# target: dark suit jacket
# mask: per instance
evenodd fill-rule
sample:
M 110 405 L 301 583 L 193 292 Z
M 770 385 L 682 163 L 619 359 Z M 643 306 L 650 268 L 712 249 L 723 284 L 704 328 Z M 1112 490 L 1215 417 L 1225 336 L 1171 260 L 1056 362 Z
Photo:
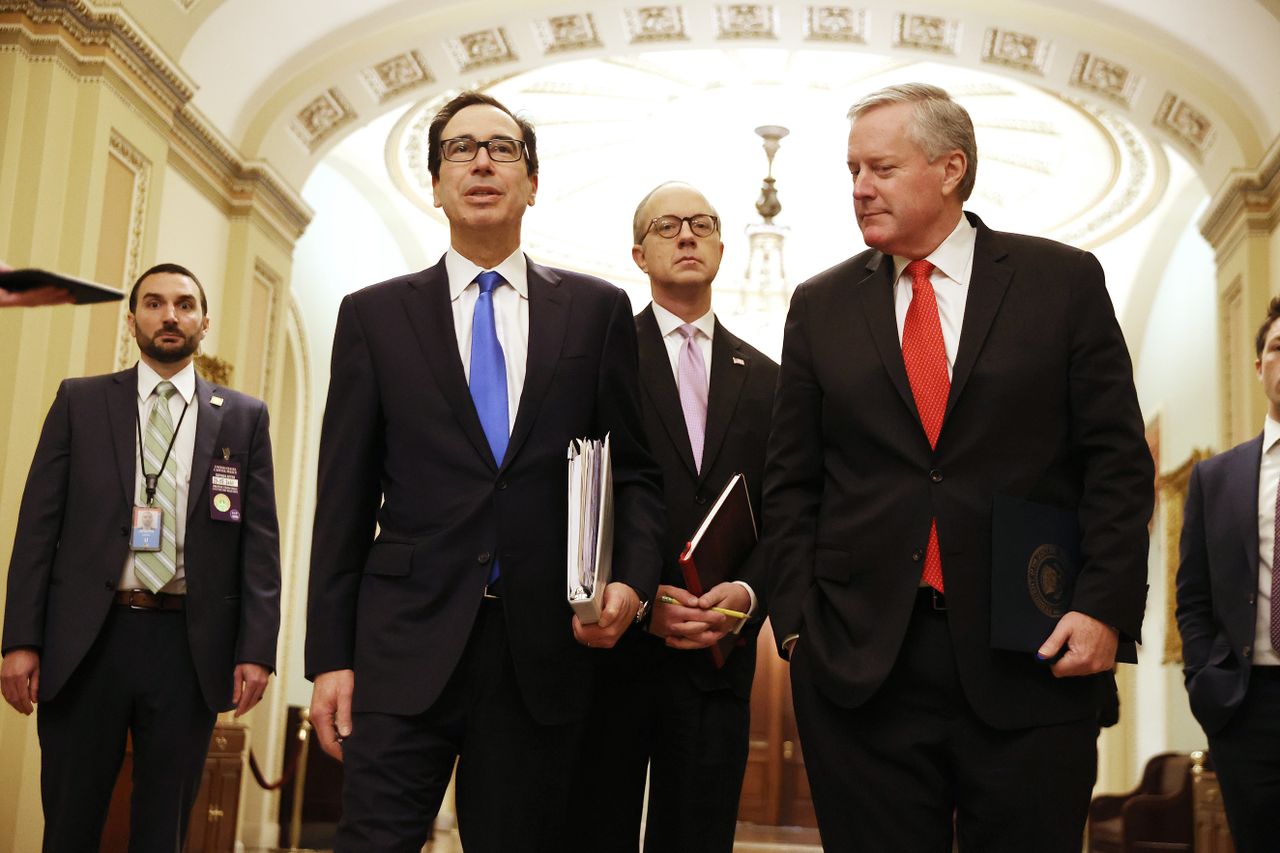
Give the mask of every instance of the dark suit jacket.
M 613 579 L 630 584 L 648 601 L 657 587 L 661 517 L 659 474 L 644 445 L 638 399 L 635 332 L 625 292 L 599 279 L 528 263 L 529 339 L 525 382 L 505 460 L 494 461 L 470 396 L 456 342 L 444 260 L 435 267 L 363 289 L 343 299 L 336 327 L 329 394 L 322 431 L 306 644 L 307 674 L 354 668 L 356 709 L 399 714 L 421 713 L 436 700 L 458 662 L 476 617 L 493 558 L 500 557 L 503 606 L 518 683 L 533 717 L 546 724 L 571 721 L 584 715 L 591 688 L 594 654 L 574 641 L 566 596 L 567 448 L 573 438 L 611 434 L 615 504 Z
M 1251 669 L 1256 617 L 1259 562 L 1258 529 L 1258 496 L 1262 435 L 1194 466 L 1185 503 L 1177 584 L 1177 621 L 1183 644 L 1184 674 L 1192 712 L 1210 736 L 1223 728 L 1245 696 Z
M 137 367 L 114 374 L 63 381 L 44 423 L 21 504 L 9 573 L 3 637 L 4 651 L 25 646 L 40 650 L 39 700 L 55 698 L 102 629 L 128 553 L 132 506 L 136 495 Z M 214 711 L 232 708 L 233 670 L 238 662 L 251 662 L 275 669 L 280 587 L 277 519 L 267 409 L 261 401 L 196 378 L 198 416 L 185 530 L 184 559 L 187 588 L 185 614 L 192 659 L 206 701 Z M 226 448 L 241 465 L 241 523 L 215 521 L 210 518 L 210 464 Z M 223 398 L 221 407 L 210 404 L 214 395 Z
M 789 312 L 766 476 L 764 522 L 776 583 L 770 608 L 777 639 L 796 632 L 818 688 L 842 707 L 858 707 L 874 694 L 895 662 L 915 601 L 931 520 L 936 516 L 952 641 L 964 691 L 976 713 L 992 727 L 1014 728 L 1080 719 L 1096 714 L 1095 678 L 1057 679 L 1032 656 L 989 648 L 992 496 L 1004 493 L 1077 510 L 1085 558 L 1071 607 L 1119 629 L 1124 637 L 1138 639 L 1143 613 L 1153 474 L 1127 352 L 1097 261 L 1085 252 L 1046 240 L 992 231 L 968 213 L 978 230 L 971 280 L 946 413 L 936 449 L 931 449 L 920 423 L 903 363 L 894 312 L 892 258 L 867 250 L 798 287 Z
M 759 514 L 766 442 L 770 425 L 778 368 L 775 362 L 732 334 L 717 320 L 713 340 L 703 469 L 700 475 L 695 465 L 670 360 L 651 305 L 636 316 L 645 429 L 651 451 L 661 467 L 667 513 L 663 557 L 662 582 L 683 588 L 687 587 L 677 558 L 734 472 L 744 474 L 754 510 Z M 716 669 L 708 651 L 668 650 L 672 665 L 683 666 L 697 685 L 704 689 L 732 689 L 744 699 L 749 697 L 755 662 L 755 639 L 766 612 L 768 587 L 763 550 L 757 548 L 750 561 L 741 568 L 737 577 L 751 585 L 757 596 L 757 609 L 750 624 L 740 633 L 741 644 L 730 654 L 723 668 Z M 629 631 L 628 642 L 661 643 L 660 639 Z

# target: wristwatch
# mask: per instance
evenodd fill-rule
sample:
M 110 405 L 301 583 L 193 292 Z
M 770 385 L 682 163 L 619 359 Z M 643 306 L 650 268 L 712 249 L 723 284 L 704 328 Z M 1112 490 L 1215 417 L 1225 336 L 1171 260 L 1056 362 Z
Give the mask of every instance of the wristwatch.
M 632 623 L 637 626 L 643 627 L 647 626 L 651 605 L 651 601 L 641 601 Z

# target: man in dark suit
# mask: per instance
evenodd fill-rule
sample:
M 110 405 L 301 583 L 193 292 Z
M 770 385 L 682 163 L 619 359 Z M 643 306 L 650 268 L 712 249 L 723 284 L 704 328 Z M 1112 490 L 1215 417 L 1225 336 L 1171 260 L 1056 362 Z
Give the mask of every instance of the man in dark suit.
M 344 762 L 343 812 L 337 850 L 419 851 L 457 760 L 457 805 L 463 844 L 471 851 L 562 850 L 572 817 L 568 788 L 578 730 L 590 703 L 594 666 L 654 595 L 660 570 L 661 500 L 659 473 L 644 445 L 638 394 L 635 330 L 626 293 L 602 280 L 531 263 L 520 250 L 521 220 L 538 187 L 535 129 L 488 96 L 465 92 L 444 106 L 430 124 L 428 159 L 436 201 L 450 222 L 451 248 L 437 266 L 358 291 L 343 300 L 335 333 L 329 397 L 323 424 L 307 632 L 307 671 L 315 680 L 312 713 L 321 745 Z M 571 439 L 611 435 L 615 522 L 612 573 L 599 623 L 584 626 L 567 604 L 567 449 Z
M 142 274 L 130 293 L 128 324 L 141 352 L 137 366 L 115 374 L 63 381 L 43 427 L 21 504 L 8 579 L 0 682 L 6 701 L 26 715 L 38 704 L 45 851 L 96 851 L 129 733 L 134 761 L 129 850 L 174 853 L 181 848 L 217 713 L 235 707 L 238 717 L 258 703 L 274 666 L 279 619 L 278 535 L 267 410 L 263 402 L 198 378 L 191 360 L 209 325 L 205 292 L 193 274 L 176 264 L 161 264 Z M 161 519 L 160 536 L 141 536 L 146 518 Z
M 1185 680 L 1192 711 L 1206 733 L 1236 851 L 1240 853 L 1259 853 L 1276 847 L 1275 815 L 1280 809 L 1280 574 L 1277 489 L 1280 471 L 1280 298 L 1272 300 L 1256 338 L 1256 369 L 1269 403 L 1262 434 L 1194 467 L 1185 504 L 1177 585 L 1177 618 L 1183 646 Z
M 848 155 L 857 220 L 869 249 L 799 286 L 790 304 L 765 482 L 764 530 L 775 583 L 769 609 L 781 650 L 791 655 L 794 702 L 820 829 L 829 850 L 950 851 L 956 833 L 961 851 L 1078 851 L 1096 767 L 1098 678 L 1112 668 L 1119 639 L 1138 639 L 1143 611 L 1153 472 L 1131 374 L 1131 363 L 1096 260 L 1087 253 L 1042 239 L 994 232 L 961 206 L 972 190 L 977 153 L 969 114 L 937 87 L 911 83 L 876 92 L 852 107 Z M 1001 493 L 1075 511 L 1084 557 L 1071 606 L 1035 655 L 991 649 L 992 499 Z
M 737 579 L 715 585 L 696 597 L 687 588 L 677 559 L 722 489 L 736 472 L 744 475 L 753 507 L 758 507 L 777 370 L 776 363 L 729 332 L 711 311 L 711 288 L 724 250 L 717 212 L 701 193 L 687 184 L 667 182 L 642 199 L 635 212 L 633 258 L 650 279 L 653 302 L 636 317 L 645 433 L 662 470 L 667 519 L 661 584 L 647 623 L 627 631 L 598 679 L 590 736 L 612 744 L 614 761 L 592 773 L 576 773 L 584 802 L 591 802 L 574 837 L 592 852 L 638 850 L 647 768 L 650 782 L 644 849 L 661 853 L 732 851 L 740 791 L 748 752 L 750 694 L 755 662 L 755 638 L 765 611 L 762 550 L 738 570 Z M 734 631 L 739 637 L 720 669 L 716 666 L 709 648 Z M 708 609 L 716 606 L 750 614 L 745 622 Z

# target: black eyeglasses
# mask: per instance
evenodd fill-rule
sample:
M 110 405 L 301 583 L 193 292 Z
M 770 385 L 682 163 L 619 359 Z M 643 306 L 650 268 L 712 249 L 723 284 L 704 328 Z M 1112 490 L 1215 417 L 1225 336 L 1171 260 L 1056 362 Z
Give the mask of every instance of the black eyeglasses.
M 497 138 L 486 140 L 478 140 L 467 137 L 443 139 L 440 143 L 442 155 L 445 160 L 453 162 L 470 162 L 476 158 L 481 147 L 487 149 L 489 157 L 493 162 L 515 162 L 521 160 L 524 150 L 524 141 L 515 139 Z
M 644 236 L 655 231 L 659 236 L 669 239 L 675 238 L 681 231 L 684 223 L 688 223 L 693 234 L 699 237 L 708 237 L 715 233 L 719 226 L 718 216 L 707 214 L 697 214 L 692 216 L 682 217 L 671 215 L 660 216 L 651 220 Z

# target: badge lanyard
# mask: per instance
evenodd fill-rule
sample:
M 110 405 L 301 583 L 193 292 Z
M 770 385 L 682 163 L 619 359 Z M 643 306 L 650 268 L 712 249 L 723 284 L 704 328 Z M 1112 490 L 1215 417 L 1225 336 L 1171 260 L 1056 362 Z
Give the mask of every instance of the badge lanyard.
M 159 476 L 164 470 L 176 440 L 180 428 L 189 405 L 189 400 L 184 405 L 158 472 L 154 474 L 147 474 L 145 465 L 144 442 L 140 414 L 135 411 L 135 419 L 137 427 L 139 464 L 144 477 L 147 506 L 154 506 L 155 497 Z M 161 397 L 157 401 L 156 405 L 168 405 L 168 401 Z

